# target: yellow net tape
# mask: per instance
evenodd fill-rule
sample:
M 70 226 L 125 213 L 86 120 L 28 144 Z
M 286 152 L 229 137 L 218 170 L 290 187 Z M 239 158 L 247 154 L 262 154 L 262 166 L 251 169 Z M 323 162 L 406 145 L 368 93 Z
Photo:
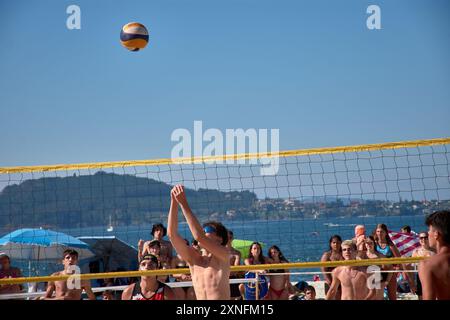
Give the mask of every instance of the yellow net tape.
M 190 157 L 171 159 L 135 160 L 125 161 L 103 162 L 90 163 L 29 166 L 0 167 L 0 174 L 51 171 L 61 171 L 120 167 L 143 166 L 153 166 L 162 165 L 206 163 L 216 161 L 239 160 L 246 160 L 263 158 L 300 156 L 326 154 L 340 153 L 359 152 L 392 149 L 422 147 L 429 146 L 450 144 L 450 137 L 433 139 L 373 144 L 322 148 L 304 149 L 282 151 L 274 153 L 251 153 L 213 156 L 205 157 Z
M 230 271 L 245 271 L 258 270 L 281 269 L 292 269 L 315 268 L 327 267 L 350 266 L 386 265 L 395 264 L 404 264 L 417 263 L 425 258 L 422 257 L 408 258 L 395 258 L 373 259 L 350 260 L 346 261 L 308 262 L 274 264 L 250 265 L 232 266 Z M 83 274 L 79 275 L 79 280 L 105 279 L 110 278 L 138 277 L 143 276 L 158 276 L 176 274 L 186 274 L 191 272 L 188 268 L 182 268 L 178 269 L 153 270 L 145 271 L 138 271 L 116 272 Z M 10 279 L 0 279 L 0 285 L 29 283 L 34 282 L 44 282 L 66 280 L 74 275 L 62 275 L 60 276 L 26 277 Z

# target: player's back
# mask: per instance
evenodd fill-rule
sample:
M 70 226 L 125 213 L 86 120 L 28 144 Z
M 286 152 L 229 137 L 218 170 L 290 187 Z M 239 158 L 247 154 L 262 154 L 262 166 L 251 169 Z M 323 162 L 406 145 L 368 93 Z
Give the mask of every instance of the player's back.
M 433 284 L 436 290 L 436 298 L 440 300 L 450 300 L 450 253 L 443 253 L 432 256 L 428 259 L 429 265 L 433 267 L 432 275 L 434 279 Z

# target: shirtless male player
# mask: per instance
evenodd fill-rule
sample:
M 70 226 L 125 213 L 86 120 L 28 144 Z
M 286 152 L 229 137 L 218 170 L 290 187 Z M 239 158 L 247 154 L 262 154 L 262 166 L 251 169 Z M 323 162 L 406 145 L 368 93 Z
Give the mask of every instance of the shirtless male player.
M 341 300 L 370 300 L 376 293 L 375 289 L 369 289 L 367 285 L 367 273 L 361 270 L 360 268 L 352 266 L 339 266 L 332 271 L 332 282 L 329 290 L 326 296 L 326 300 L 333 300 L 340 284 L 342 292 L 341 295 Z M 342 243 L 342 253 L 344 260 L 356 260 L 357 249 L 356 246 L 352 240 L 347 240 Z
M 194 290 L 198 300 L 230 300 L 230 287 L 229 283 L 230 269 L 230 252 L 225 246 L 228 241 L 228 231 L 221 223 L 215 222 L 208 222 L 201 226 L 189 207 L 183 185 L 176 185 L 171 191 L 171 201 L 168 219 L 168 236 L 174 247 L 183 260 L 187 262 L 191 273 Z M 185 240 L 178 234 L 178 206 L 180 206 L 193 237 L 203 249 L 201 253 L 186 244 Z
M 430 247 L 436 248 L 436 254 L 420 262 L 419 267 L 419 276 L 422 286 L 423 300 L 450 300 L 450 215 L 450 211 L 437 211 L 427 217 L 425 223 L 429 228 L 428 235 Z
M 45 296 L 40 299 L 45 300 L 81 300 L 82 291 L 84 290 L 88 296 L 89 300 L 96 300 L 95 294 L 93 292 L 89 280 L 81 280 L 79 288 L 69 288 L 68 283 L 71 279 L 56 281 L 51 281 L 48 283 L 47 290 Z M 64 266 L 64 270 L 59 272 L 53 273 L 52 276 L 69 275 L 74 274 L 74 267 L 76 267 L 78 260 L 78 252 L 72 249 L 66 249 L 63 254 L 63 258 L 62 262 Z M 52 296 L 55 291 L 55 297 Z

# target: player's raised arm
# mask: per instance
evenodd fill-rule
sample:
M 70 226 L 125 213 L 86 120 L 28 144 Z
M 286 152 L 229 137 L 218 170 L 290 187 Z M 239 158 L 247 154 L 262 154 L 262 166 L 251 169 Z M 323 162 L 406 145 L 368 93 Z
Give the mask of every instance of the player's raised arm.
M 171 201 L 168 218 L 168 228 L 167 230 L 168 236 L 173 246 L 180 256 L 184 260 L 189 264 L 194 264 L 196 260 L 200 257 L 199 253 L 193 248 L 187 245 L 184 239 L 179 235 L 178 230 L 178 204 L 174 197 L 174 187 L 171 192 Z
M 183 214 L 187 222 L 194 239 L 198 241 L 200 245 L 215 256 L 221 260 L 225 261 L 229 261 L 229 250 L 225 246 L 225 244 L 221 245 L 206 236 L 207 231 L 204 230 L 198 220 L 192 212 L 187 201 L 183 185 L 176 185 L 173 190 L 173 195 L 175 199 L 181 207 Z M 210 228 L 211 232 L 215 232 L 214 228 Z

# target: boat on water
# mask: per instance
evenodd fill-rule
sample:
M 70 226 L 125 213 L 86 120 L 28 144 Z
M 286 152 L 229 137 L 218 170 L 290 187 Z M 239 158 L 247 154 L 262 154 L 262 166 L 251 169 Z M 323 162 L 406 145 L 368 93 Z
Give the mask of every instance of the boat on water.
M 373 215 L 366 214 L 364 215 L 359 215 L 358 218 L 372 218 L 376 216 Z
M 114 227 L 112 225 L 111 214 L 109 217 L 109 225 L 106 230 L 108 232 L 112 232 L 114 231 Z
M 325 223 L 323 224 L 329 227 L 336 227 L 341 226 L 339 224 L 331 223 Z

